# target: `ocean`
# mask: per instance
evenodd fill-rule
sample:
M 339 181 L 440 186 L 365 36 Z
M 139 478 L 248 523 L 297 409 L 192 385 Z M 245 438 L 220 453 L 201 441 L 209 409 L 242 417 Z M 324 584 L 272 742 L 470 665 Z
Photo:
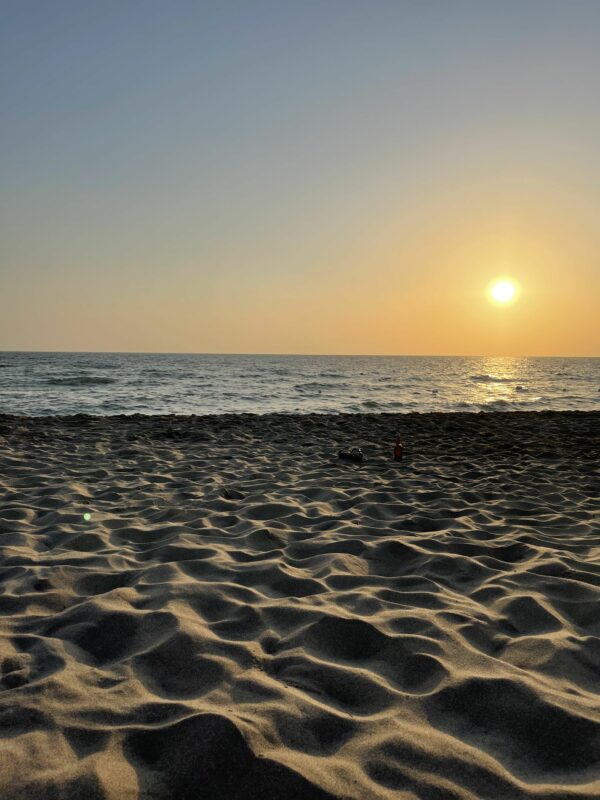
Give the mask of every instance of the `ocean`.
M 437 412 L 517 410 L 600 410 L 600 358 L 576 358 L 309 356 L 0 352 L 0 412 L 23 415 L 122 414 L 189 414 L 252 413 Z

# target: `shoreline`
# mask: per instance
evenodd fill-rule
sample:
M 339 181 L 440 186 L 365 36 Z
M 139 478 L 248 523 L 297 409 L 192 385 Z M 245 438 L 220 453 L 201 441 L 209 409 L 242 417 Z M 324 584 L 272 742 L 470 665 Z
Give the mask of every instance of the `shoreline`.
M 413 417 L 436 416 L 456 416 L 471 417 L 492 416 L 547 415 L 585 415 L 600 416 L 600 409 L 556 409 L 502 410 L 496 409 L 488 411 L 482 409 L 475 410 L 437 411 L 374 411 L 297 412 L 293 411 L 265 412 L 229 412 L 198 414 L 193 413 L 187 414 L 168 413 L 170 414 L 136 412 L 112 414 L 90 414 L 79 412 L 71 414 L 57 414 L 31 415 L 0 412 L 0 419 L 44 420 L 95 419 L 101 420 L 120 419 L 205 419 L 238 417 L 262 419 L 266 417 L 283 418 L 295 417 L 302 418 L 325 418 L 348 417 L 365 418 L 393 417 L 401 419 Z
M 154 415 L 31 417 L 0 414 L 0 715 L 4 756 L 0 763 L 0 800 L 91 797 L 106 800 L 184 800 L 198 796 L 236 800 L 372 800 L 497 797 L 525 800 L 590 800 L 600 795 L 600 625 L 597 612 L 600 601 L 600 411 L 435 412 L 431 413 Z M 345 446 L 363 447 L 364 464 L 340 462 L 336 451 Z M 395 464 L 391 450 L 398 430 L 405 445 L 405 459 Z
M 592 409 L 539 409 L 535 410 L 495 410 L 423 411 L 388 411 L 296 412 L 231 412 L 196 414 L 171 414 L 147 413 L 93 414 L 80 413 L 49 415 L 26 415 L 0 412 L 0 424 L 12 421 L 24 422 L 95 421 L 154 421 L 158 423 L 168 421 L 193 421 L 246 420 L 283 421 L 291 419 L 304 420 L 334 420 L 339 419 L 408 421 L 427 418 L 454 418 L 468 420 L 488 418 L 522 418 L 535 420 L 541 417 L 591 417 L 600 420 L 600 410 Z

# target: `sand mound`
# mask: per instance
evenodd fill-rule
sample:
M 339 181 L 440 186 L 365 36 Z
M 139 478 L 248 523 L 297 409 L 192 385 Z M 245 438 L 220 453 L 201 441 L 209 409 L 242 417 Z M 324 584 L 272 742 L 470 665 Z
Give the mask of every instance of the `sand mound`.
M 2 800 L 252 799 L 509 800 L 581 800 L 600 796 L 600 635 L 599 416 L 589 413 L 290 416 L 55 418 L 0 417 L 0 794 Z M 338 448 L 359 445 L 368 459 L 360 465 L 338 462 Z M 397 428 L 406 440 L 406 460 L 399 466 L 389 459 Z

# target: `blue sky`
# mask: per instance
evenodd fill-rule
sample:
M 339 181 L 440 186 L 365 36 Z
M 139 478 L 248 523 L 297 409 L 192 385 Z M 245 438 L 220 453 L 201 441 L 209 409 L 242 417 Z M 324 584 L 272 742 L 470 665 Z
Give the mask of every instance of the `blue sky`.
M 600 193 L 597 143 L 600 139 L 600 2 L 216 2 L 0 2 L 1 156 L 0 348 L 9 349 L 66 349 L 309 352 L 471 352 L 476 336 L 490 353 L 597 353 L 598 340 L 590 298 L 598 289 L 598 216 Z M 524 286 L 520 310 L 491 322 L 483 294 L 487 280 L 508 269 Z M 399 321 L 392 298 L 410 306 Z M 561 302 L 565 322 L 552 325 Z

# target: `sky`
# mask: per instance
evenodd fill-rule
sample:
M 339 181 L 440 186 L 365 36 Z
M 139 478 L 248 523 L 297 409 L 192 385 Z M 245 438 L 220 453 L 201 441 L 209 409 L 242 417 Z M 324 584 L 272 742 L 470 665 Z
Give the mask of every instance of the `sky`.
M 600 355 L 600 2 L 596 0 L 317 0 L 185 2 L 181 0 L 0 0 L 0 349 L 77 351 L 518 355 Z M 497 306 L 485 295 L 491 281 L 500 276 L 512 277 L 519 289 L 516 302 Z

